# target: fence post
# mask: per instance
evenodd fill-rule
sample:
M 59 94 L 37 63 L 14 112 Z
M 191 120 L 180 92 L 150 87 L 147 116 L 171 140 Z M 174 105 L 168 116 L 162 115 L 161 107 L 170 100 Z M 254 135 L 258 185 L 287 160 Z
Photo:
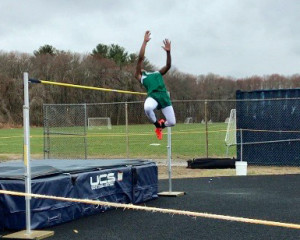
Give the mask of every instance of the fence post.
M 241 146 L 240 149 L 240 153 L 241 157 L 240 155 L 240 161 L 243 161 L 243 142 L 242 129 L 240 129 L 240 142 Z
M 85 119 L 84 126 L 84 144 L 85 148 L 84 146 L 85 152 L 85 158 L 86 160 L 88 156 L 86 155 L 88 155 L 87 150 L 88 152 L 87 145 L 88 147 L 87 142 L 87 122 L 88 118 L 87 111 L 87 105 L 85 102 L 84 107 L 84 113 L 85 117 L 83 118 Z
M 126 136 L 126 157 L 129 158 L 129 141 L 128 126 L 128 104 L 129 103 L 125 102 L 125 120 Z
M 50 158 L 49 154 L 49 147 L 50 141 L 49 132 L 48 115 L 48 109 L 47 105 L 43 104 L 44 117 L 43 121 L 44 127 L 43 126 L 44 133 L 43 131 L 44 137 L 44 159 L 48 159 Z
M 205 100 L 205 125 L 206 139 L 206 157 L 207 159 L 209 154 L 208 153 L 208 128 L 207 113 L 207 100 Z

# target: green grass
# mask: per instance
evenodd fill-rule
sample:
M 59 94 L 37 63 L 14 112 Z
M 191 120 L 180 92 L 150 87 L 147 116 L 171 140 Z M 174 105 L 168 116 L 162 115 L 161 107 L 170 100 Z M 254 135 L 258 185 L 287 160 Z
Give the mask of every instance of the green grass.
M 128 146 L 125 126 L 113 126 L 111 130 L 107 129 L 98 129 L 88 130 L 87 136 L 88 152 L 88 158 L 94 158 L 102 157 L 113 158 L 119 157 L 122 158 L 146 158 L 165 159 L 167 154 L 167 129 L 164 130 L 163 140 L 159 141 L 156 138 L 152 124 L 143 124 L 141 125 L 129 125 L 128 130 Z M 206 156 L 206 140 L 205 125 L 201 124 L 177 124 L 172 130 L 172 159 L 188 159 Z M 0 155 L 22 155 L 23 151 L 23 128 L 17 128 L 15 129 L 0 129 Z M 226 151 L 226 147 L 224 142 L 227 124 L 223 123 L 216 123 L 208 125 L 208 157 L 225 157 Z M 57 135 L 57 137 L 52 137 L 51 143 L 59 153 L 65 151 L 65 154 L 76 154 L 81 151 L 83 140 L 83 136 L 69 136 Z M 43 128 L 32 128 L 30 130 L 31 153 L 43 156 L 44 141 Z M 234 156 L 236 149 L 232 146 L 229 152 L 229 156 Z M 60 129 L 66 132 L 66 129 Z

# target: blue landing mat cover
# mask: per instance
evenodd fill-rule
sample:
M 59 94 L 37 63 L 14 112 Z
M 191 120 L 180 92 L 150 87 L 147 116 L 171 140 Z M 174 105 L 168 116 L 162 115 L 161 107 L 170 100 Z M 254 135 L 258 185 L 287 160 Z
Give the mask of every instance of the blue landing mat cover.
M 31 177 L 32 179 L 43 176 L 47 176 L 60 173 L 71 173 L 84 172 L 90 170 L 108 169 L 111 168 L 134 165 L 145 165 L 153 162 L 148 160 L 128 159 L 97 159 L 77 160 L 49 159 L 47 160 L 31 160 Z M 0 179 L 23 179 L 25 178 L 24 174 L 25 170 L 24 163 L 21 161 L 12 161 L 0 163 Z
M 93 160 L 35 160 L 31 161 L 32 180 L 32 193 L 70 198 L 89 199 L 122 203 L 131 203 L 135 204 L 145 202 L 157 198 L 158 182 L 157 166 L 154 162 L 146 160 L 135 160 L 125 159 L 103 160 L 95 159 Z M 37 199 L 31 198 L 31 229 L 39 229 L 67 222 L 84 216 L 106 211 L 107 207 L 77 203 L 56 201 L 45 199 Z M 26 225 L 25 218 L 25 198 L 0 194 L 0 228 L 13 229 L 25 229 Z M 9 162 L 5 163 L 0 163 L 0 189 L 21 192 L 25 192 L 24 174 L 25 170 L 23 162 Z

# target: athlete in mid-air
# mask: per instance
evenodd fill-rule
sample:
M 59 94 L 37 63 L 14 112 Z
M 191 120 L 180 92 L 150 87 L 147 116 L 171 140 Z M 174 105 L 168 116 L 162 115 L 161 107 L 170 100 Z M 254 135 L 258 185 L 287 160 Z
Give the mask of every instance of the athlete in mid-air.
M 162 129 L 166 127 L 173 127 L 176 123 L 175 114 L 172 105 L 169 94 L 167 90 L 162 76 L 167 73 L 171 66 L 171 43 L 168 39 L 164 39 L 162 48 L 166 51 L 167 56 L 166 65 L 158 71 L 152 72 L 146 72 L 142 67 L 144 59 L 146 47 L 151 38 L 151 34 L 150 31 L 146 31 L 145 33 L 143 42 L 139 53 L 138 60 L 136 68 L 135 78 L 140 81 L 147 91 L 147 97 L 144 104 L 144 109 L 146 115 L 149 119 L 156 127 L 155 132 L 159 140 L 163 139 L 162 138 Z M 160 109 L 165 117 L 164 119 L 157 120 L 156 116 L 154 112 L 155 109 Z

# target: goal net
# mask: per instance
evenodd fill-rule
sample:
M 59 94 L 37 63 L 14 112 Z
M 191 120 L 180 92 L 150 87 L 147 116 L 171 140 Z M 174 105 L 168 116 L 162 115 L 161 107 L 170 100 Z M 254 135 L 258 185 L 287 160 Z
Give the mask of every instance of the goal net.
M 230 112 L 230 115 L 228 121 L 226 134 L 225 139 L 225 143 L 228 147 L 234 145 L 236 145 L 237 141 L 236 143 L 236 109 L 232 109 Z
M 88 129 L 112 129 L 111 120 L 109 117 L 95 117 L 91 118 L 88 118 Z
M 193 118 L 191 117 L 187 117 L 184 122 L 184 124 L 189 124 L 193 123 Z

